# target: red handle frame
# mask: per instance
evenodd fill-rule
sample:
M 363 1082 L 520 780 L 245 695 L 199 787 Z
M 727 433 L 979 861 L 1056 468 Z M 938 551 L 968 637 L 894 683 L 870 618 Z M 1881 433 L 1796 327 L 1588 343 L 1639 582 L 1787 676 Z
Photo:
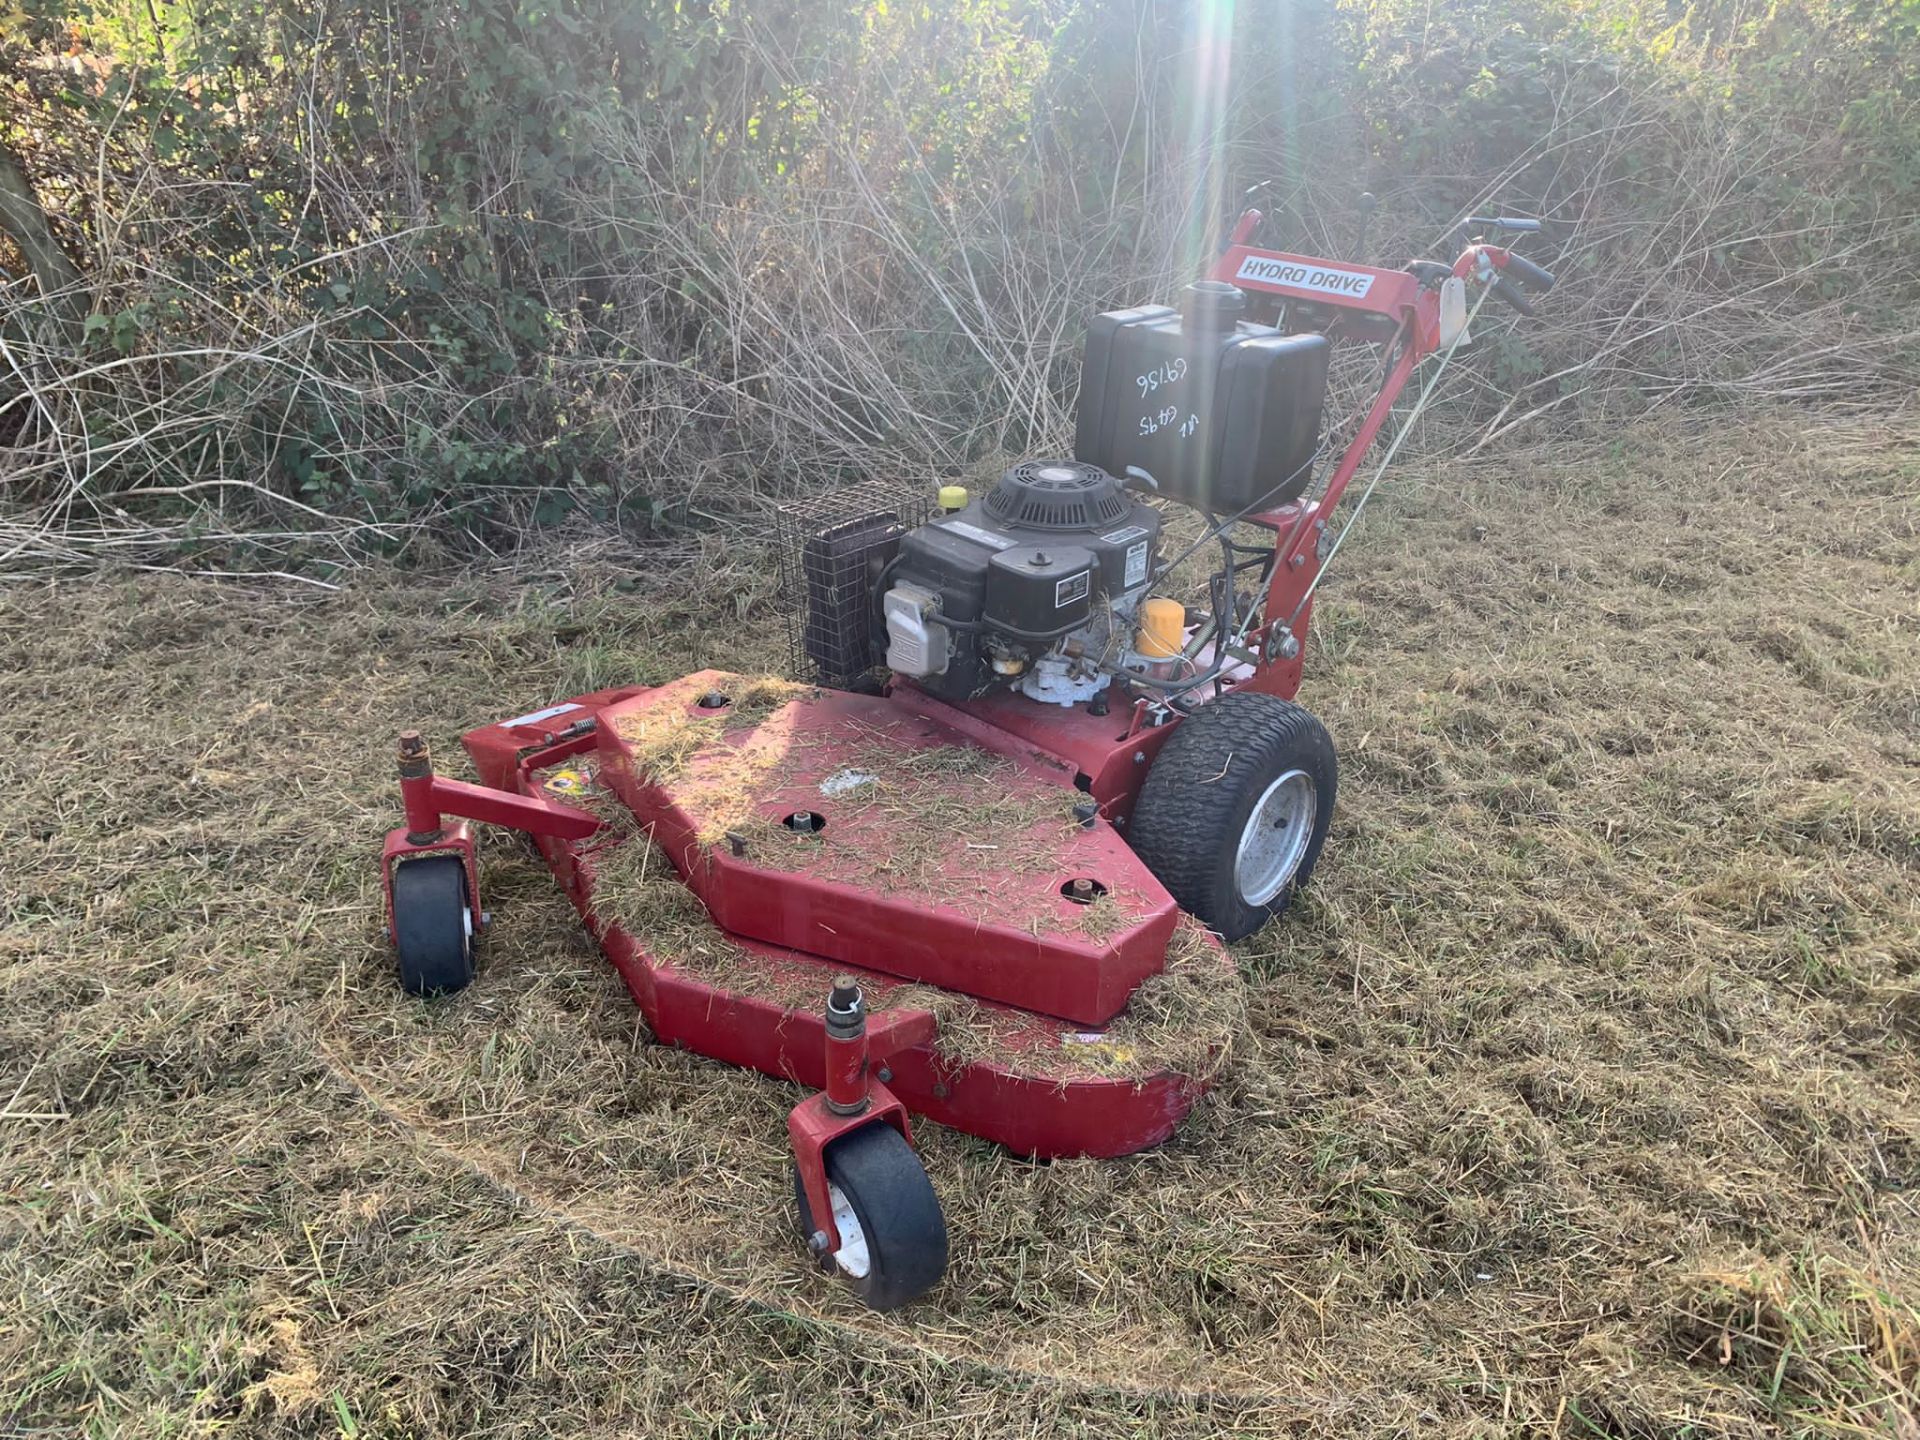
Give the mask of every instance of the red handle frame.
M 1304 637 L 1307 615 L 1304 602 L 1319 571 L 1318 546 L 1331 517 L 1419 362 L 1441 348 L 1440 296 L 1411 273 L 1268 250 L 1250 244 L 1264 215 L 1252 208 L 1241 215 L 1208 279 L 1230 283 L 1250 293 L 1388 319 L 1395 327 L 1397 354 L 1373 401 L 1317 498 L 1289 503 L 1245 518 L 1275 531 L 1275 554 L 1258 647 L 1267 657 L 1245 685 L 1291 697 L 1298 689 L 1300 666 L 1297 650 L 1291 658 L 1273 656 L 1264 642 L 1273 625 L 1293 620 L 1296 638 Z M 1452 265 L 1453 276 L 1485 285 L 1507 267 L 1510 252 L 1496 245 L 1469 245 Z

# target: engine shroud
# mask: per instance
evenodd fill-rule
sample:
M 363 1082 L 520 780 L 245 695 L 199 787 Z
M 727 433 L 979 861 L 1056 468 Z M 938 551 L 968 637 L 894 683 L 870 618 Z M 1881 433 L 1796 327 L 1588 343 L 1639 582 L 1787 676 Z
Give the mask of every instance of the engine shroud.
M 1151 579 L 1161 520 L 1158 510 L 1128 494 L 1112 476 L 1098 467 L 1074 460 L 1029 460 L 1009 469 L 986 495 L 903 536 L 891 578 L 894 588 L 924 598 L 925 623 L 947 630 L 946 644 L 933 652 L 946 663 L 920 674 L 893 649 L 889 662 L 930 694 L 959 701 L 993 690 L 1086 627 L 1098 627 L 1124 599 L 1136 598 Z

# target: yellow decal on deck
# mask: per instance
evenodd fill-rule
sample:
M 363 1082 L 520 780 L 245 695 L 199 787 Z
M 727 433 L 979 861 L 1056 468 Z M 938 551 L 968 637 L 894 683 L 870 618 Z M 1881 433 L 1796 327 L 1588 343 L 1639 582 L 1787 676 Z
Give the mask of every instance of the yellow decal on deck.
M 564 769 L 553 772 L 542 784 L 543 789 L 556 794 L 567 795 L 585 794 L 593 788 L 593 777 L 588 773 L 572 769 Z

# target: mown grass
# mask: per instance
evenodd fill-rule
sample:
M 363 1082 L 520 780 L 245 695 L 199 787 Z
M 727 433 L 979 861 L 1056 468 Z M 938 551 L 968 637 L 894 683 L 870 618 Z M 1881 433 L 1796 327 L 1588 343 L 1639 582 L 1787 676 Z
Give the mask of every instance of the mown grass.
M 1709 436 L 1645 426 L 1608 445 L 1436 469 L 1385 495 L 1321 605 L 1305 698 L 1333 728 L 1345 766 L 1331 850 L 1301 911 L 1241 947 L 1250 1028 L 1219 1088 L 1170 1145 L 1131 1160 L 1035 1165 L 930 1125 L 923 1140 L 957 1243 L 949 1282 L 905 1317 L 874 1319 L 810 1269 L 784 1230 L 786 1086 L 649 1044 L 636 1012 L 536 863 L 507 836 L 485 846 L 492 933 L 470 992 L 424 1006 L 395 993 L 381 941 L 374 848 L 394 814 L 388 747 L 397 728 L 420 725 L 450 758 L 458 729 L 583 688 L 775 661 L 780 624 L 753 556 L 627 556 L 596 543 L 528 570 L 422 580 L 378 573 L 325 598 L 151 576 L 0 596 L 5 902 L 0 979 L 0 1427 L 59 1434 L 1207 1434 L 1910 1435 L 1920 1381 L 1920 980 L 1920 445 L 1913 434 L 1772 420 Z

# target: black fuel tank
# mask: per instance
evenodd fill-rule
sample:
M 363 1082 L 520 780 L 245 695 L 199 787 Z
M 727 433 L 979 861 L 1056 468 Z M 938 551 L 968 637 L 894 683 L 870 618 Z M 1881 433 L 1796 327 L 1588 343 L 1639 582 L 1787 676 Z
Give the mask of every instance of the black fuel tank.
M 1088 327 L 1076 426 L 1075 457 L 1120 476 L 1134 466 L 1152 476 L 1161 493 L 1225 514 L 1281 504 L 1300 495 L 1310 481 L 1321 425 L 1331 343 L 1320 334 L 1289 335 L 1238 319 L 1245 307 L 1245 293 L 1220 281 L 1189 286 L 1180 311 L 1161 305 L 1100 314 Z

